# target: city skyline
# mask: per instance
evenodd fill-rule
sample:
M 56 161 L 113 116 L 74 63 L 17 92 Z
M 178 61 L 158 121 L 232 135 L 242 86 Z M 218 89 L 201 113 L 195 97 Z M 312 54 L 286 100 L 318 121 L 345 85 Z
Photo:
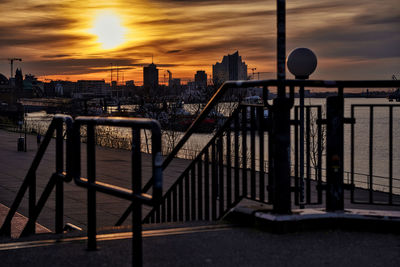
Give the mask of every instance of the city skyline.
M 110 64 L 119 68 L 124 80 L 134 80 L 140 84 L 143 68 L 153 61 L 160 69 L 160 77 L 168 68 L 177 78 L 193 80 L 195 72 L 200 69 L 212 74 L 212 65 L 221 60 L 222 56 L 239 50 L 249 69 L 257 68 L 256 72 L 269 72 L 259 77 L 263 79 L 276 79 L 276 1 L 213 1 L 207 0 L 197 1 L 165 0 L 149 1 L 145 0 L 135 1 L 66 1 L 50 3 L 43 0 L 21 0 L 17 7 L 14 1 L 4 0 L 0 3 L 0 34 L 0 46 L 1 52 L 0 73 L 9 76 L 10 66 L 7 58 L 22 58 L 22 62 L 14 62 L 14 70 L 20 66 L 24 74 L 31 73 L 42 79 L 59 79 L 75 81 L 81 79 L 99 79 L 110 80 Z M 371 1 L 317 1 L 306 0 L 302 1 L 287 1 L 287 54 L 296 47 L 308 47 L 315 52 L 318 58 L 318 67 L 312 79 L 390 79 L 393 74 L 398 74 L 400 67 L 400 53 L 397 47 L 399 41 L 400 11 L 395 0 Z M 287 79 L 293 77 L 287 71 Z

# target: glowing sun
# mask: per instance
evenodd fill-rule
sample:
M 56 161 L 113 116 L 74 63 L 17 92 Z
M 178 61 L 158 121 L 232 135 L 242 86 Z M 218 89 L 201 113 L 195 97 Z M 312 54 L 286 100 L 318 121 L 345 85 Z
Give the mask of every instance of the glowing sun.
M 117 47 L 125 42 L 125 38 L 124 36 L 126 31 L 121 22 L 119 16 L 114 13 L 110 12 L 102 12 L 97 15 L 93 23 L 93 27 L 89 32 L 97 36 L 97 41 L 101 44 L 103 49 L 111 49 Z

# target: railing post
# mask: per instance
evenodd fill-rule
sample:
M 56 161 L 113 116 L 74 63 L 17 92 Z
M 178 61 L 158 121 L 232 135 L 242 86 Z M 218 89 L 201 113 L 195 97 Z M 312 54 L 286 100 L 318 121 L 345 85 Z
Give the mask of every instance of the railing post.
M 96 189 L 90 185 L 95 184 L 96 174 L 96 170 L 95 147 L 95 127 L 93 123 L 88 123 L 87 126 L 87 170 L 88 180 L 89 186 L 87 190 L 87 210 L 88 224 L 87 228 L 88 242 L 88 250 L 97 250 L 96 233 Z
M 290 110 L 293 104 L 291 99 L 283 97 L 279 97 L 274 100 L 272 111 L 272 120 L 269 144 L 271 151 L 269 162 L 269 175 L 272 175 L 271 179 L 272 185 L 270 185 L 270 195 L 272 192 L 273 208 L 275 213 L 284 214 L 289 214 L 291 213 L 290 162 Z
M 133 248 L 132 259 L 132 266 L 142 266 L 142 208 L 141 203 L 137 200 L 132 200 L 132 230 L 133 234 L 132 243 Z M 141 168 L 141 164 L 140 129 L 133 129 L 132 132 L 132 188 L 133 194 L 140 195 L 142 190 L 141 181 L 142 177 Z
M 62 233 L 63 229 L 64 204 L 63 192 L 64 190 L 63 184 L 65 182 L 57 176 L 56 187 L 56 201 L 55 206 L 56 204 L 55 219 L 56 223 L 55 228 L 56 233 Z M 56 174 L 62 174 L 64 165 L 63 161 L 64 157 L 63 142 L 63 122 L 58 120 L 56 128 Z
M 344 105 L 343 97 L 340 93 L 339 96 L 332 96 L 327 98 L 327 116 L 326 157 L 327 181 L 326 204 L 327 211 L 343 211 L 344 207 L 343 177 L 343 157 L 344 135 L 343 127 L 344 123 L 343 111 Z

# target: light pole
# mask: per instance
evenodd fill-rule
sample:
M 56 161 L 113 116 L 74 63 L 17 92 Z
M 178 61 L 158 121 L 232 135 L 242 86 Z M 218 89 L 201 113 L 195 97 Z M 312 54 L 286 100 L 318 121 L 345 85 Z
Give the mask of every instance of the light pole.
M 294 75 L 296 79 L 300 79 L 303 80 L 308 79 L 311 74 L 315 71 L 317 64 L 317 58 L 311 50 L 307 48 L 296 48 L 289 54 L 287 62 L 287 66 L 290 72 Z M 300 86 L 299 94 L 300 114 L 300 173 L 300 207 L 304 209 L 304 86 Z

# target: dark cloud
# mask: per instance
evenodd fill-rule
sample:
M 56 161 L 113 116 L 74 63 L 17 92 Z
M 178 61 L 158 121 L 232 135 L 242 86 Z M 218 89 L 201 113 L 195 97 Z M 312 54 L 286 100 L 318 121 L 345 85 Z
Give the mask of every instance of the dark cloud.
M 298 43 L 312 47 L 316 47 L 325 57 L 348 57 L 371 58 L 385 58 L 400 57 L 400 51 L 398 48 L 398 43 L 400 43 L 400 38 L 396 29 L 374 29 L 356 26 L 352 27 L 344 25 L 334 25 L 327 27 L 320 28 L 298 35 L 290 40 L 291 43 Z
M 73 56 L 70 54 L 57 54 L 55 55 L 45 55 L 41 57 L 44 58 L 51 58 L 49 59 L 58 58 L 65 58 Z
M 63 48 L 74 45 L 79 45 L 79 43 L 85 41 L 90 40 L 90 38 L 86 36 L 77 35 L 71 34 L 59 34 L 43 33 L 41 34 L 28 34 L 22 35 L 16 34 L 12 34 L 12 36 L 6 37 L 2 37 L 0 40 L 0 48 L 4 47 L 27 46 L 33 47 L 38 46 L 44 47 L 59 48 Z
M 182 52 L 183 51 L 178 49 L 176 50 L 170 50 L 165 53 L 169 54 L 174 54 Z
M 370 14 L 362 14 L 357 16 L 353 18 L 353 22 L 357 24 L 375 25 L 380 24 L 390 24 L 394 26 L 398 29 L 400 28 L 400 13 L 396 14 L 380 14 L 376 15 Z
M 93 73 L 102 72 L 110 70 L 110 63 L 113 63 L 114 66 L 118 65 L 120 70 L 127 69 L 135 69 L 135 67 L 139 65 L 135 60 L 128 58 L 81 58 L 77 59 L 59 59 L 51 60 L 29 61 L 24 61 L 24 68 L 29 70 L 31 69 L 40 68 L 41 72 L 45 73 L 47 75 L 69 75 L 86 74 Z

